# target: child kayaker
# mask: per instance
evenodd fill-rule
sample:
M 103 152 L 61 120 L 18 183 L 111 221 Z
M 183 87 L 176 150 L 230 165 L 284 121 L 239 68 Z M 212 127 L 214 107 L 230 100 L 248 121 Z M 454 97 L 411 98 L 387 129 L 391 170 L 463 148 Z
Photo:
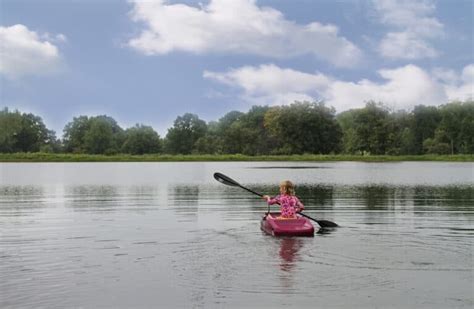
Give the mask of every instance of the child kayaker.
M 280 210 L 281 214 L 279 218 L 282 219 L 287 219 L 296 218 L 296 212 L 302 211 L 304 208 L 304 206 L 299 199 L 295 195 L 295 191 L 294 186 L 292 182 L 288 180 L 280 182 L 280 194 L 272 198 L 268 195 L 264 195 L 263 198 L 267 201 L 269 205 L 280 204 Z

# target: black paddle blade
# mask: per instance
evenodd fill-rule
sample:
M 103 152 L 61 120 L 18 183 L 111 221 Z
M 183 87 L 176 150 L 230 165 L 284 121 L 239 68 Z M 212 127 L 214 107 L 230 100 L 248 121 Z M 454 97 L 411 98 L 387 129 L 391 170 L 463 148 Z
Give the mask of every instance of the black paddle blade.
M 226 185 L 235 186 L 241 187 L 240 186 L 240 184 L 236 182 L 236 181 L 225 175 L 217 172 L 215 173 L 214 174 L 214 178 L 218 181 Z
M 335 223 L 331 221 L 325 220 L 317 220 L 317 223 L 323 228 L 337 227 L 339 226 Z
M 313 218 L 301 212 L 299 212 L 297 213 L 304 217 L 305 217 L 316 222 L 320 225 L 321 228 L 328 228 L 337 227 L 339 226 L 335 223 L 331 221 L 325 220 L 321 220 Z

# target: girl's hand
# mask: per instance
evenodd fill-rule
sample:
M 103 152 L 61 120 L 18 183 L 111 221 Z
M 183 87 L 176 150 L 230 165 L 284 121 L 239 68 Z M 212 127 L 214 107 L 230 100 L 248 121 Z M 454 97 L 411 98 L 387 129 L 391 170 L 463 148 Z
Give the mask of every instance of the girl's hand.
M 268 202 L 269 199 L 270 201 L 270 197 L 267 195 L 263 195 L 262 198 Z

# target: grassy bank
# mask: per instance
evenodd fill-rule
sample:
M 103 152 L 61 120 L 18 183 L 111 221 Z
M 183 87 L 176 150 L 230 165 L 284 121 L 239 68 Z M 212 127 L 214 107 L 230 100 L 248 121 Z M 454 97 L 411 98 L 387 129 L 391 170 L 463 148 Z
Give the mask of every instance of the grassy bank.
M 175 162 L 198 161 L 310 161 L 314 162 L 331 161 L 351 161 L 374 162 L 420 161 L 437 161 L 460 162 L 474 162 L 474 155 L 421 155 L 389 156 L 385 155 L 379 156 L 335 155 L 313 155 L 309 154 L 301 155 L 259 156 L 233 155 L 129 155 L 125 154 L 113 155 L 62 154 L 40 153 L 22 153 L 6 154 L 4 153 L 0 155 L 0 162 Z

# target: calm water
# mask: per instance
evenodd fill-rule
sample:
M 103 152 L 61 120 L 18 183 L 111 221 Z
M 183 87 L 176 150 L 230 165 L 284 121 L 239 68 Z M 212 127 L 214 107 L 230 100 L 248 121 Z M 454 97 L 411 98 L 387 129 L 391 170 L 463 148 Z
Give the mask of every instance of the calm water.
M 182 307 L 191 308 L 264 307 L 421 308 L 453 308 L 474 306 L 474 163 L 266 163 L 108 163 L 0 164 L 0 307 Z M 259 221 L 267 206 L 262 200 L 242 190 L 217 183 L 211 176 L 217 170 L 262 193 L 277 194 L 279 180 L 292 179 L 297 185 L 297 193 L 305 204 L 308 215 L 337 222 L 341 228 L 310 238 L 272 238 L 259 231 Z

